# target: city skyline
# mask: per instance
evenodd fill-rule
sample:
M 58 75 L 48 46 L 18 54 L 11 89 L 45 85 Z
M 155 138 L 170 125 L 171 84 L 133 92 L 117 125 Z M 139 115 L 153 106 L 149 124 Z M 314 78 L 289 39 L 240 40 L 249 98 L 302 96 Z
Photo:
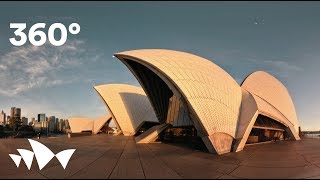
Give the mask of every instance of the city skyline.
M 44 121 L 49 121 L 53 118 L 51 117 L 54 117 L 56 121 L 56 119 L 61 120 L 61 119 L 63 120 L 67 120 L 65 119 L 59 118 L 54 115 L 48 115 L 45 113 L 39 113 L 34 116 L 27 117 L 22 115 L 23 113 L 22 108 L 12 107 L 11 108 L 9 112 L 11 113 L 9 113 L 3 109 L 2 111 L 1 109 L 1 113 L 4 113 L 6 121 L 6 124 L 8 124 L 8 117 L 11 117 L 12 112 L 12 108 L 13 109 L 15 108 L 20 110 L 20 115 L 19 119 L 21 120 L 22 124 L 25 117 L 28 121 L 27 120 L 27 125 L 34 120 L 38 122 L 41 122 L 41 120 L 39 120 L 39 115 L 44 115 L 45 118 Z
M 318 34 L 320 28 L 319 15 L 320 3 L 304 2 L 184 2 L 137 2 L 133 3 L 109 2 L 80 2 L 76 4 L 67 2 L 22 2 L 18 4 L 2 1 L 0 9 L 0 43 L 0 73 L 0 109 L 8 113 L 11 107 L 20 107 L 24 115 L 30 119 L 40 113 L 52 114 L 63 119 L 78 116 L 95 118 L 108 114 L 107 110 L 93 87 L 100 84 L 121 83 L 140 86 L 136 79 L 125 66 L 112 57 L 114 53 L 133 49 L 156 48 L 178 50 L 200 55 L 214 62 L 228 72 L 240 84 L 246 76 L 256 70 L 262 70 L 268 72 L 277 78 L 287 87 L 295 105 L 297 116 L 303 130 L 320 130 L 319 116 L 320 98 L 317 94 L 320 89 L 320 85 L 315 83 L 313 79 L 320 76 L 318 70 L 320 53 L 320 40 Z M 34 47 L 29 44 L 19 47 L 13 47 L 8 40 L 13 35 L 13 31 L 8 27 L 11 22 L 25 22 L 30 26 L 35 23 L 42 22 L 49 24 L 57 21 L 67 25 L 73 22 L 79 23 L 82 31 L 76 36 L 69 36 L 66 44 L 60 47 L 52 47 L 48 44 L 38 47 Z M 9 15 L 12 11 L 16 12 L 14 16 Z

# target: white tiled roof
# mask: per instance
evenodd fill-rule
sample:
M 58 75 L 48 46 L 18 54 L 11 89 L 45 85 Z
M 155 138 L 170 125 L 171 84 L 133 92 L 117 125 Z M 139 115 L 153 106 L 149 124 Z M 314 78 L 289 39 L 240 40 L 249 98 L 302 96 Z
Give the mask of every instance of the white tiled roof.
M 148 64 L 155 68 L 167 77 L 175 86 L 179 88 L 180 92 L 188 102 L 203 126 L 205 131 L 209 135 L 219 132 L 222 132 L 234 137 L 241 101 L 241 88 L 233 78 L 224 70 L 207 59 L 188 53 L 178 51 L 158 49 L 145 49 L 143 50 L 135 50 L 117 53 L 115 56 L 122 58 L 126 58 L 135 60 L 139 62 Z
M 259 110 L 263 110 L 266 111 L 270 110 L 269 112 L 270 113 L 274 112 L 274 116 L 276 116 L 283 120 L 283 116 L 292 123 L 297 131 L 299 126 L 295 109 L 293 102 L 286 87 L 278 80 L 267 72 L 260 71 L 256 71 L 248 76 L 244 81 L 241 87 L 253 94 L 255 98 L 258 105 Z M 266 105 L 268 104 L 274 107 L 277 111 L 273 111 Z
M 142 88 L 129 85 L 121 84 L 107 84 L 103 85 L 99 85 L 94 87 L 100 95 L 106 104 L 107 108 L 114 118 L 116 122 L 120 127 L 124 135 L 133 135 L 137 132 L 139 127 L 141 126 L 143 122 L 147 121 L 154 122 L 158 122 L 158 121 L 151 105 L 145 93 Z
M 111 116 L 109 113 L 108 115 L 94 119 L 89 118 L 85 117 L 74 117 L 68 118 L 69 125 L 72 133 L 79 133 L 83 131 L 92 131 L 93 134 L 97 134 L 103 126 L 111 117 Z

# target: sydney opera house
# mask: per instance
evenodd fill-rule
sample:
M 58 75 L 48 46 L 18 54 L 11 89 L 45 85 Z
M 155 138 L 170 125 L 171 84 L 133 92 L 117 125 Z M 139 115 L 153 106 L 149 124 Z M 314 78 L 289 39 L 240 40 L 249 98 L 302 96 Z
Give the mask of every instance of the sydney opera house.
M 107 116 L 94 120 L 83 118 L 71 118 L 69 121 L 72 132 L 92 131 L 92 133 L 98 133 L 100 128 L 114 121 L 120 133 L 126 136 L 136 136 L 136 143 L 146 143 L 154 141 L 165 131 L 176 128 L 184 129 L 190 127 L 194 129 L 193 135 L 200 138 L 208 151 L 217 154 L 222 154 L 234 151 L 241 151 L 246 144 L 256 143 L 274 140 L 300 140 L 299 133 L 299 125 L 293 102 L 286 87 L 282 83 L 269 73 L 261 71 L 254 72 L 246 77 L 240 85 L 225 71 L 211 61 L 193 54 L 171 50 L 157 49 L 145 49 L 121 52 L 113 55 L 118 59 L 129 69 L 139 82 L 142 88 L 129 85 L 117 84 L 99 85 L 94 88 L 103 101 L 109 113 Z
M 90 131 L 94 134 L 96 134 L 105 126 L 109 126 L 112 120 L 116 127 L 121 130 L 121 134 L 128 136 L 132 136 L 137 134 L 140 129 L 145 129 L 159 124 L 156 116 L 149 101 L 142 88 L 124 84 L 108 84 L 104 85 L 94 86 L 94 88 L 97 92 L 105 104 L 106 107 L 109 114 L 105 116 L 95 119 L 91 119 L 84 117 L 75 117 L 69 118 L 69 124 L 71 128 L 72 133 L 80 133 L 86 131 Z

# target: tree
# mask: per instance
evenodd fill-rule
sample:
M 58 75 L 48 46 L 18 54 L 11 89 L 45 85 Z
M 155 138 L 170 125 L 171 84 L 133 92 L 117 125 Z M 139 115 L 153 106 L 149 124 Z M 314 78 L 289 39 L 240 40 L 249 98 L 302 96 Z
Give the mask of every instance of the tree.
M 22 120 L 16 117 L 10 117 L 9 120 L 9 127 L 15 131 L 19 128 L 17 127 L 20 127 L 22 123 L 21 121 Z
M 30 132 L 34 132 L 34 130 L 32 126 L 28 125 L 23 125 L 17 129 L 19 130 L 17 131 L 23 131 Z
M 0 125 L 0 138 L 1 138 L 5 137 L 4 128 L 4 127 Z

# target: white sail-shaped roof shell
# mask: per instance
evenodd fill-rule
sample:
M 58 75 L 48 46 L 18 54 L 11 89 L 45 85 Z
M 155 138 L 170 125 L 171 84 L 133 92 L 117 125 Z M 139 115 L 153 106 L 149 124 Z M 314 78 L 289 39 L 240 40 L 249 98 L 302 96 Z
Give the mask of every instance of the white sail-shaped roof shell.
M 283 116 L 280 118 L 287 123 L 292 124 L 297 131 L 299 126 L 295 109 L 294 104 L 288 91 L 286 87 L 277 79 L 273 76 L 266 72 L 262 71 L 256 71 L 248 76 L 244 81 L 241 86 L 243 88 L 249 92 L 254 95 L 258 102 L 259 109 L 262 111 L 265 109 L 271 109 L 270 106 L 273 107 L 274 111 L 271 115 L 275 115 L 278 117 Z M 269 110 L 264 110 L 267 112 Z
M 122 84 L 107 84 L 103 85 L 99 85 L 94 87 L 104 101 L 106 106 L 112 117 L 125 136 L 131 136 L 137 133 L 137 132 L 144 122 L 158 122 L 158 121 L 150 103 L 145 93 L 142 88 L 130 85 Z
M 68 120 L 71 132 L 74 133 L 80 133 L 83 131 L 92 131 L 93 134 L 97 134 L 106 122 L 111 119 L 111 115 L 109 113 L 108 115 L 94 119 L 89 118 L 85 117 L 74 117 L 68 118 Z
M 161 78 L 177 96 L 182 96 L 188 105 L 194 123 L 200 135 L 210 151 L 215 151 L 220 154 L 230 151 L 232 140 L 235 136 L 236 127 L 241 101 L 241 88 L 233 78 L 225 71 L 211 61 L 201 57 L 188 53 L 178 51 L 159 49 L 145 49 L 141 50 L 135 50 L 116 53 L 115 56 L 127 65 L 130 70 L 137 76 L 137 71 L 130 64 L 131 60 L 146 67 Z M 149 85 L 143 82 L 138 78 L 139 82 L 144 87 Z
M 288 133 L 292 138 L 296 140 L 300 140 L 299 133 L 299 126 L 293 102 L 286 87 L 278 80 L 274 77 L 268 73 L 263 71 L 256 71 L 248 76 L 243 82 L 241 86 L 242 88 L 243 95 L 241 108 L 237 130 L 236 139 L 234 145 L 234 151 L 239 151 L 243 149 L 251 131 L 256 120 L 259 114 L 272 118 L 274 120 L 279 122 L 285 126 Z

